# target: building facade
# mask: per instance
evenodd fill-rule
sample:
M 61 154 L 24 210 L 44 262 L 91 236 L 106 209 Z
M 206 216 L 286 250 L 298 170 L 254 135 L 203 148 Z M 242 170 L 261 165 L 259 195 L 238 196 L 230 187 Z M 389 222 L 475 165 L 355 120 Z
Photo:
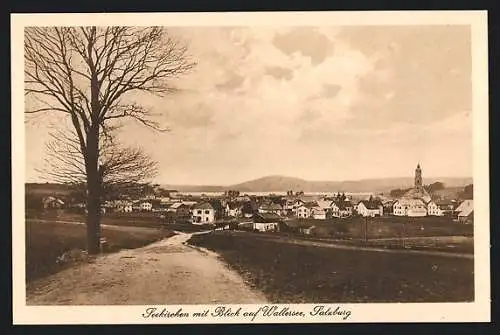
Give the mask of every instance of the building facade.
M 215 210 L 213 206 L 209 203 L 208 202 L 204 202 L 193 206 L 192 211 L 192 223 L 201 225 L 202 224 L 213 224 L 215 221 Z
M 427 215 L 432 216 L 443 216 L 444 214 L 440 207 L 433 201 L 430 201 L 427 205 Z
M 369 217 L 382 216 L 383 214 L 383 206 L 381 202 L 373 200 L 372 201 L 368 200 L 362 200 L 364 201 L 360 201 L 356 207 L 358 215 L 360 215 L 364 217 Z

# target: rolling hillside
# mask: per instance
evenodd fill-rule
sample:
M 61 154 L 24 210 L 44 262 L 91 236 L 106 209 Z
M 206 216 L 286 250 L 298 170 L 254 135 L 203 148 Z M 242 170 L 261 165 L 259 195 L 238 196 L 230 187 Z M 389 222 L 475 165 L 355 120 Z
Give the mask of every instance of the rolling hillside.
M 414 181 L 413 177 L 397 178 L 369 179 L 350 181 L 309 181 L 301 179 L 281 176 L 269 176 L 258 179 L 231 186 L 230 189 L 235 189 L 241 192 L 246 192 L 285 191 L 289 190 L 309 192 L 331 192 L 335 191 L 358 192 L 385 192 L 397 188 L 405 188 L 413 186 Z M 461 187 L 472 183 L 472 178 L 444 178 L 425 178 L 423 183 L 428 184 L 438 181 L 443 182 L 446 187 Z
M 309 192 L 366 192 L 386 192 L 396 188 L 404 188 L 413 187 L 413 177 L 397 178 L 369 179 L 350 181 L 309 181 L 297 178 L 282 176 L 268 176 L 265 177 L 230 186 L 204 185 L 160 185 L 166 189 L 173 189 L 183 192 L 222 192 L 226 190 L 238 190 L 242 192 L 285 192 L 289 190 Z M 26 184 L 26 193 L 35 194 L 55 194 L 64 195 L 69 193 L 68 187 L 64 185 L 47 183 L 43 184 L 30 183 L 32 184 Z M 462 188 L 466 185 L 472 183 L 472 178 L 444 178 L 425 178 L 423 183 L 428 184 L 438 181 L 443 182 L 447 189 L 453 189 Z
M 310 192 L 334 192 L 338 191 L 353 192 L 386 192 L 396 188 L 405 188 L 412 187 L 414 182 L 413 177 L 372 179 L 368 179 L 349 181 L 309 181 L 297 178 L 282 176 L 269 176 L 229 186 L 164 185 L 163 186 L 170 189 L 175 189 L 182 192 L 219 192 L 232 189 L 242 192 L 284 192 L 288 190 Z M 423 183 L 428 184 L 438 181 L 443 182 L 447 188 L 462 187 L 472 183 L 472 178 L 467 177 L 461 178 L 452 178 L 444 177 L 442 178 L 425 178 Z

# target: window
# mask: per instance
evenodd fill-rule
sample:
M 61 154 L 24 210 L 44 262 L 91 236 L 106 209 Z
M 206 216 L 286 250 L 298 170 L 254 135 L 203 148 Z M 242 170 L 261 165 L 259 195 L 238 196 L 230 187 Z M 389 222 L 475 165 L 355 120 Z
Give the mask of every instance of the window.
M 205 214 L 209 214 L 211 212 L 209 210 L 205 210 Z
M 209 221 L 209 219 L 210 218 L 206 217 L 206 221 Z
M 197 214 L 202 214 L 202 210 L 197 210 Z

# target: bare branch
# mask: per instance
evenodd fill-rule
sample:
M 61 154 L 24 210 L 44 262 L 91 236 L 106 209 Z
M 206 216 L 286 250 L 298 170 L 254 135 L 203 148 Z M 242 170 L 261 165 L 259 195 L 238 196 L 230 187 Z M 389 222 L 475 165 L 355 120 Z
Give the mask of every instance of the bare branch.
M 73 128 L 70 135 L 57 134 L 47 146 L 46 175 L 60 182 L 80 184 L 85 182 L 87 187 L 88 225 L 88 234 L 92 235 L 91 240 L 92 252 L 98 252 L 101 197 L 105 190 L 132 184 L 156 174 L 156 164 L 139 149 L 121 147 L 112 134 L 118 129 L 117 122 L 121 119 L 131 119 L 157 131 L 168 131 L 153 119 L 154 114 L 143 106 L 129 101 L 132 93 L 147 93 L 162 96 L 176 92 L 171 81 L 188 72 L 196 65 L 187 56 L 187 48 L 172 38 L 160 27 L 92 27 L 29 27 L 25 29 L 24 60 L 26 114 L 61 113 L 69 118 Z
M 111 128 L 107 133 L 102 135 L 100 141 L 100 165 L 99 172 L 102 178 L 102 189 L 104 194 L 112 190 L 123 189 L 131 185 L 146 182 L 155 177 L 158 171 L 158 167 L 156 162 L 140 148 L 122 146 L 113 135 Z M 66 131 L 56 130 L 50 134 L 52 139 L 46 144 L 46 155 L 44 167 L 37 172 L 43 176 L 45 180 L 55 182 L 73 185 L 79 185 L 86 184 L 86 168 L 83 155 L 78 140 L 72 131 Z

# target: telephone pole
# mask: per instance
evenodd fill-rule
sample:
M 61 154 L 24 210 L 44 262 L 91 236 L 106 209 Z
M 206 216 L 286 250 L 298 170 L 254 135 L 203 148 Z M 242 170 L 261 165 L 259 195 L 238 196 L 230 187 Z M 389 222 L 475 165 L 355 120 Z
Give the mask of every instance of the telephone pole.
M 364 225 L 364 241 L 366 245 L 368 238 L 367 229 L 368 231 L 368 216 L 365 216 Z

